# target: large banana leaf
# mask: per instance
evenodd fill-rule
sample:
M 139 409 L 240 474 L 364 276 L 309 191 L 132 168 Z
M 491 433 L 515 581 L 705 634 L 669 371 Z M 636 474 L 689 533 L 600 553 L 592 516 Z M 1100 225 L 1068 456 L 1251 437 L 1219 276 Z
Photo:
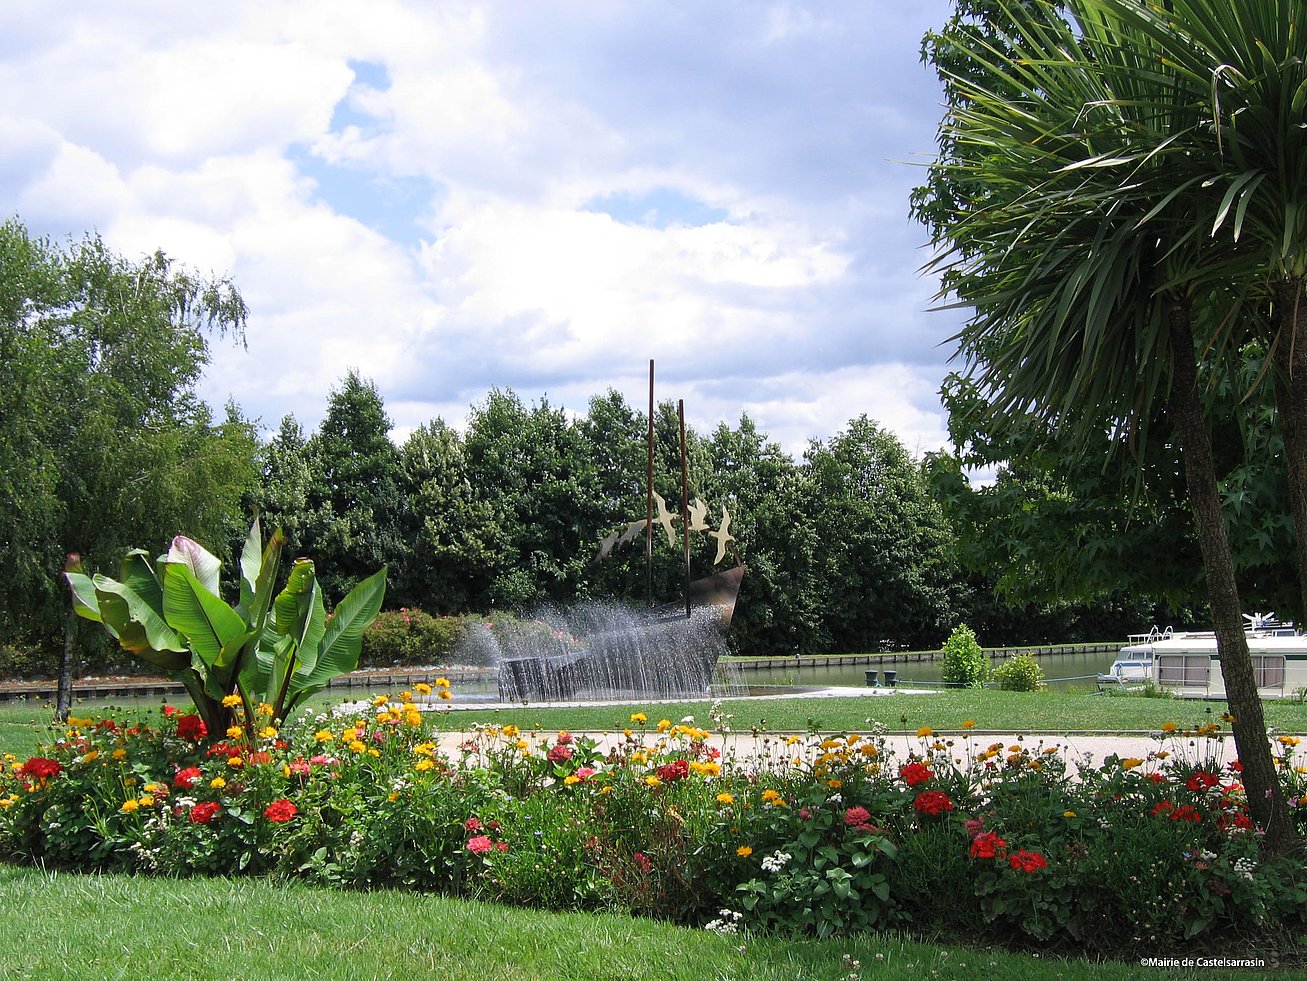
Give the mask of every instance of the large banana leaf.
M 248 621 L 252 619 L 250 613 L 256 592 L 256 586 L 263 562 L 263 553 L 260 522 L 256 516 L 250 528 L 240 556 L 240 591 L 237 609 Z
M 225 679 L 212 675 L 218 665 L 225 646 L 245 636 L 249 629 L 242 617 L 198 581 L 188 564 L 168 562 L 162 565 L 164 616 L 169 626 L 185 637 L 195 658 L 207 669 L 206 680 L 221 688 Z
M 185 643 L 165 622 L 159 610 L 129 586 L 103 576 L 90 578 L 80 573 L 67 573 L 66 577 L 72 589 L 75 611 L 80 616 L 103 623 L 106 628 L 125 650 L 168 671 L 183 670 L 188 662 Z
M 294 643 L 289 656 L 277 658 L 273 666 L 271 684 L 267 694 L 279 705 L 289 675 L 307 664 L 310 671 L 316 661 L 326 624 L 326 616 L 320 587 L 316 579 L 314 564 L 308 559 L 298 559 L 293 565 L 285 587 L 275 601 L 276 631 L 281 636 L 290 638 Z
M 288 712 L 302 699 L 324 688 L 332 678 L 357 668 L 363 632 L 376 618 L 384 599 L 387 569 L 383 566 L 377 573 L 359 583 L 335 609 L 323 635 L 315 661 L 310 668 L 307 658 L 301 660 L 301 666 L 292 677 L 284 710 Z
M 99 603 L 91 577 L 79 572 L 66 572 L 65 577 L 70 585 L 74 611 L 78 616 L 91 621 L 104 623 L 99 608 Z M 110 624 L 105 624 L 107 631 L 117 639 L 118 633 Z

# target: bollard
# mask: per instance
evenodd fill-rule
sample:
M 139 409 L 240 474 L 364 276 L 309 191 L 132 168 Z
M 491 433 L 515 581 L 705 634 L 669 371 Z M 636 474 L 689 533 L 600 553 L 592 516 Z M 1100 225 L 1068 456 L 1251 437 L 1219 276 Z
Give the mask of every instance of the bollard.
M 866 687 L 878 687 L 878 677 L 879 671 L 874 669 L 865 670 Z
M 897 681 L 897 671 L 893 670 L 885 670 L 885 682 L 888 687 L 896 687 Z

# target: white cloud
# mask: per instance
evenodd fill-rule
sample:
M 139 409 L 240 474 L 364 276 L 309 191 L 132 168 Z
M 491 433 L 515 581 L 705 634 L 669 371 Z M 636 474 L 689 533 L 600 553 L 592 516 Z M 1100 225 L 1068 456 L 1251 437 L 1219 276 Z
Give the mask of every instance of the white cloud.
M 931 148 L 936 96 L 916 53 L 920 31 L 948 15 L 948 0 L 905 8 L 887 4 L 731 3 L 683 7 L 629 3 L 418 2 L 325 0 L 177 7 L 125 0 L 117 4 L 0 10 L 0 65 L 0 190 L 35 232 L 99 228 L 112 246 L 133 255 L 160 249 L 204 273 L 230 274 L 250 305 L 249 352 L 219 344 L 203 391 L 214 401 L 231 396 L 270 425 L 291 410 L 310 428 L 321 418 L 328 390 L 352 366 L 376 381 L 397 424 L 410 428 L 439 413 L 454 422 L 493 385 L 514 387 L 527 401 L 547 393 L 575 411 L 611 384 L 640 406 L 645 364 L 653 356 L 702 429 L 746 411 L 793 452 L 865 411 L 917 449 L 935 448 L 944 429 L 935 397 L 948 320 L 921 312 L 931 291 L 916 275 L 923 235 L 906 223 L 906 192 L 918 175 L 899 163 Z M 680 220 L 675 212 L 618 222 L 592 202 L 662 193 L 725 218 Z

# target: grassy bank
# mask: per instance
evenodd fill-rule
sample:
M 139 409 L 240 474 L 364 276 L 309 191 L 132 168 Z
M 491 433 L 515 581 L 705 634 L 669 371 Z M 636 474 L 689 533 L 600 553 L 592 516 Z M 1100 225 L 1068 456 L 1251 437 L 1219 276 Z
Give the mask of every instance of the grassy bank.
M 740 979 L 847 979 L 852 976 L 910 980 L 988 975 L 1010 979 L 1078 978 L 1127 979 L 1140 976 L 1137 963 L 1102 963 L 915 942 L 880 934 L 825 941 L 722 935 L 621 916 L 546 913 L 395 891 L 346 892 L 267 880 L 175 880 L 117 875 L 69 874 L 0 866 L 0 905 L 24 914 L 7 918 L 6 941 L 0 948 L 0 976 L 15 979 L 223 979 L 237 977 L 300 979 L 423 977 L 475 981 L 574 979 L 578 981 Z M 1256 973 L 1206 970 L 1202 979 L 1249 977 Z M 1198 977 L 1182 971 L 1166 971 L 1168 977 Z

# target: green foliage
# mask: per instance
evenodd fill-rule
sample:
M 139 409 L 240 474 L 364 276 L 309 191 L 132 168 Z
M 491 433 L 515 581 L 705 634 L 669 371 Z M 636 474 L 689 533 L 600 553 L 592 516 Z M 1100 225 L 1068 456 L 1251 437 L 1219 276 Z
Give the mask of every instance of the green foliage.
M 990 673 L 989 659 L 982 649 L 974 634 L 966 624 L 959 624 L 948 637 L 942 649 L 944 654 L 941 669 L 941 679 L 947 683 L 969 687 L 978 687 L 986 681 Z
M 246 307 L 230 282 L 197 280 L 159 252 L 133 262 L 112 254 L 96 236 L 62 247 L 31 237 L 15 218 L 0 223 L 0 562 L 7 572 L 0 582 L 0 621 L 9 637 L 41 645 L 60 630 L 66 603 L 58 578 L 66 552 L 77 552 L 90 569 L 112 564 L 131 541 L 160 541 L 162 530 L 188 526 L 211 540 L 224 541 L 240 533 L 240 499 L 255 485 L 253 427 L 230 405 L 222 422 L 195 395 L 212 333 L 241 335 Z
M 1044 673 L 1036 658 L 1026 652 L 1010 658 L 993 671 L 993 675 L 1002 691 L 1029 692 L 1037 691 L 1045 687 L 1043 680 Z

